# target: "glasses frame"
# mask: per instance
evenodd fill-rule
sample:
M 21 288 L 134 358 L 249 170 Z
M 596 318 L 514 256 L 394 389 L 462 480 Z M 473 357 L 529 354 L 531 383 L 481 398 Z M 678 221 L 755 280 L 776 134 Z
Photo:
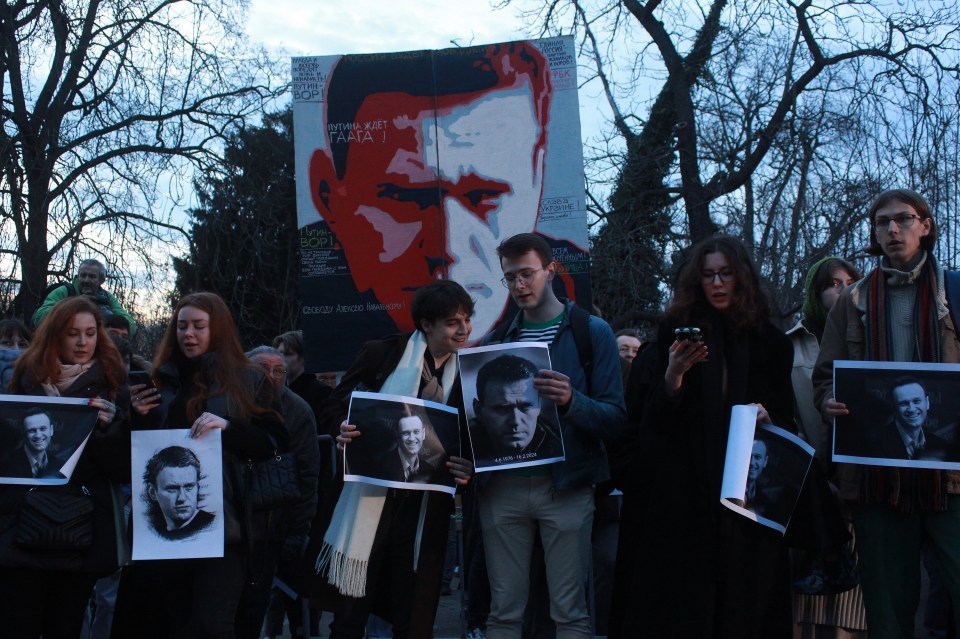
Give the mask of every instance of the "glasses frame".
M 523 275 L 519 273 L 511 276 L 505 276 L 500 279 L 501 284 L 506 288 L 511 288 L 519 282 L 526 286 L 530 286 L 538 273 L 546 270 L 545 266 L 534 270 L 531 269 L 531 273 L 528 275 Z
M 925 218 L 917 214 L 898 214 L 890 218 L 880 217 L 874 218 L 874 227 L 877 232 L 888 232 L 890 223 L 893 222 L 901 230 L 911 228 L 916 220 L 921 220 Z M 884 219 L 886 223 L 881 223 Z
M 719 277 L 721 283 L 727 283 L 734 280 L 736 277 L 736 272 L 732 269 L 726 274 L 722 271 L 709 271 L 709 276 L 707 271 L 701 269 L 701 279 L 704 284 L 713 284 L 715 280 Z

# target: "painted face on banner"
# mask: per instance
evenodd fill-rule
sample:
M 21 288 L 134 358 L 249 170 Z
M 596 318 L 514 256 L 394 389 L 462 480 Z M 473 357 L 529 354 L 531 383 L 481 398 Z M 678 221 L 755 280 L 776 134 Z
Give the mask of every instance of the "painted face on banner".
M 415 97 L 405 93 L 380 93 L 365 97 L 354 119 L 358 123 L 374 123 L 372 130 L 355 133 L 349 147 L 344 178 L 339 180 L 325 151 L 316 151 L 311 162 L 311 187 L 320 212 L 342 244 L 357 290 L 371 290 L 381 304 L 406 303 L 388 312 L 399 325 L 409 322 L 409 303 L 416 288 L 440 277 L 452 279 L 463 285 L 477 303 L 473 323 L 478 335 L 487 332 L 503 311 L 508 294 L 499 282 L 502 275 L 495 249 L 504 238 L 535 229 L 543 183 L 544 149 L 537 146 L 540 135 L 530 85 L 522 81 L 516 86 L 434 98 Z M 323 182 L 329 185 L 329 194 L 315 195 Z

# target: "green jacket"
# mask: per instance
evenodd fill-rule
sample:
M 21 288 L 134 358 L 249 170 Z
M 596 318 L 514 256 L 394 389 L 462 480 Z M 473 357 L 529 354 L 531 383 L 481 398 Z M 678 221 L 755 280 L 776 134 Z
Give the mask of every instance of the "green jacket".
M 66 284 L 55 288 L 49 293 L 33 316 L 33 326 L 38 326 L 40 322 L 56 303 L 73 295 L 79 294 L 79 282 L 75 277 L 72 283 L 72 292 Z M 95 304 L 103 311 L 107 311 L 111 314 L 117 314 L 125 318 L 130 326 L 130 337 L 135 334 L 137 326 L 128 312 L 124 310 L 118 301 L 112 294 L 101 288 L 98 295 L 91 297 Z

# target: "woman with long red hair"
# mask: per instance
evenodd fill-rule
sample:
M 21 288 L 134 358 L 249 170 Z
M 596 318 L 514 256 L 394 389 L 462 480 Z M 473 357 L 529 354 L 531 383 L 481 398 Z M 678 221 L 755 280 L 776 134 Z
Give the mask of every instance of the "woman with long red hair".
M 0 593 L 0 612 L 4 636 L 16 639 L 73 639 L 79 635 L 85 609 L 95 580 L 118 569 L 118 557 L 114 492 L 111 482 L 129 482 L 129 431 L 126 424 L 129 402 L 125 368 L 116 349 L 105 330 L 97 305 L 82 295 L 58 302 L 39 326 L 32 342 L 17 360 L 8 390 L 14 394 L 90 398 L 89 404 L 99 409 L 99 417 L 67 485 L 41 488 L 57 499 L 81 491 L 93 499 L 93 535 L 90 547 L 52 552 L 26 549 L 16 544 L 17 520 L 25 495 L 32 487 L 7 485 L 0 487 Z
M 112 637 L 175 637 L 234 638 L 234 620 L 242 589 L 250 576 L 256 575 L 266 536 L 266 521 L 260 513 L 248 512 L 241 492 L 243 462 L 260 459 L 285 449 L 287 437 L 280 415 L 279 395 L 258 369 L 249 363 L 241 347 L 230 311 L 222 299 L 213 293 L 203 292 L 184 296 L 177 305 L 153 363 L 153 387 L 133 386 L 134 429 L 189 428 L 191 437 L 197 438 L 214 429 L 222 430 L 225 534 L 224 557 L 211 559 L 188 559 L 138 563 L 123 570 Z

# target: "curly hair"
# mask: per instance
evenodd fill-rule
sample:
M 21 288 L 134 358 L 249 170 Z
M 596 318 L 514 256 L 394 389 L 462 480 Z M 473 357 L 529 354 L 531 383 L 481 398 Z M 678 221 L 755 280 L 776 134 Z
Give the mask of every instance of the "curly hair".
M 212 376 L 220 394 L 225 395 L 228 399 L 231 412 L 236 418 L 247 419 L 251 415 L 260 415 L 273 413 L 272 409 L 261 407 L 255 402 L 245 372 L 253 371 L 262 378 L 258 369 L 249 362 L 242 348 L 230 310 L 220 296 L 210 292 L 198 292 L 183 297 L 175 308 L 153 362 L 153 370 L 157 371 L 165 364 L 172 361 L 182 367 L 188 360 L 187 356 L 181 351 L 177 337 L 178 320 L 181 309 L 191 307 L 209 314 L 209 353 L 216 353 L 216 367 Z M 185 414 L 192 421 L 198 417 L 210 395 L 209 388 L 202 371 L 197 371 L 194 380 L 200 392 L 188 400 Z M 154 382 L 159 388 L 160 380 L 155 377 Z
M 702 241 L 692 247 L 680 268 L 672 300 L 666 311 L 667 318 L 681 324 L 696 324 L 712 313 L 713 309 L 704 291 L 702 269 L 707 256 L 712 253 L 720 253 L 724 255 L 735 275 L 736 287 L 732 296 L 730 309 L 724 313 L 728 327 L 735 331 L 748 331 L 758 328 L 771 318 L 771 306 L 766 293 L 762 287 L 758 270 L 748 250 L 741 240 L 731 236 L 716 236 Z
M 38 327 L 30 344 L 17 360 L 9 387 L 14 392 L 24 392 L 26 379 L 39 383 L 58 379 L 60 372 L 62 339 L 77 314 L 87 313 L 93 316 L 96 322 L 97 333 L 93 359 L 100 364 L 104 378 L 112 390 L 110 400 L 115 399 L 117 390 L 127 382 L 127 372 L 115 345 L 106 331 L 101 313 L 94 302 L 87 296 L 75 296 L 58 301 L 44 318 Z

